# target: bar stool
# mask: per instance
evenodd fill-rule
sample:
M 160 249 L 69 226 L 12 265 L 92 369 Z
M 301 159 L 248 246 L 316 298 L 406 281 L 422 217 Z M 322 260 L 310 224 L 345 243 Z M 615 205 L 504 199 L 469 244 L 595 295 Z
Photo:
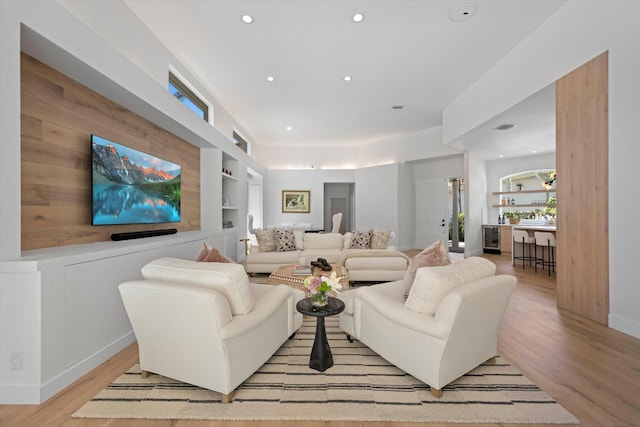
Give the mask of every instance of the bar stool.
M 529 261 L 528 262 L 531 267 L 532 261 L 536 263 L 537 259 L 535 256 L 531 256 L 531 245 L 536 243 L 535 237 L 530 235 L 527 231 L 523 230 L 513 230 L 512 233 L 513 244 L 512 245 L 512 252 L 513 256 L 512 265 L 516 266 L 515 265 L 516 260 L 522 260 L 522 265 L 525 269 L 525 262 Z M 516 256 L 516 243 L 522 244 L 522 256 Z
M 550 277 L 552 269 L 555 272 L 556 263 L 555 256 L 556 239 L 554 234 L 550 232 L 534 232 L 535 242 L 535 255 L 536 259 L 535 264 L 535 270 L 537 273 L 537 266 L 540 264 L 543 268 L 548 267 L 548 273 Z M 537 258 L 537 249 L 539 245 L 541 248 L 541 258 Z M 545 247 L 547 256 L 545 259 Z

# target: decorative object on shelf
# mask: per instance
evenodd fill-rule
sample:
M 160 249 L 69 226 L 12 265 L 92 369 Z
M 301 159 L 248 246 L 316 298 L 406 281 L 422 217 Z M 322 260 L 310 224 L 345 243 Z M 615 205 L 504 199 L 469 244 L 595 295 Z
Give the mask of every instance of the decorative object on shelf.
M 517 211 L 507 211 L 509 212 L 504 212 L 503 217 L 509 220 L 509 224 L 518 224 L 522 216 L 523 212 Z
M 557 176 L 557 172 L 555 171 L 550 171 L 545 179 L 544 177 L 542 183 L 541 181 L 541 186 L 546 190 L 550 190 L 553 188 L 553 184 L 556 182 Z
M 522 190 L 524 186 L 522 183 L 518 183 L 517 185 L 516 183 L 517 189 L 518 191 L 522 191 Z
M 333 291 L 337 292 L 343 289 L 338 279 L 335 271 L 329 276 L 308 276 L 304 281 L 304 285 L 309 291 L 311 299 L 313 305 L 319 307 L 326 306 L 328 302 L 329 292 Z
M 305 191 L 291 190 L 282 190 L 282 213 L 310 213 L 310 191 L 304 190 Z

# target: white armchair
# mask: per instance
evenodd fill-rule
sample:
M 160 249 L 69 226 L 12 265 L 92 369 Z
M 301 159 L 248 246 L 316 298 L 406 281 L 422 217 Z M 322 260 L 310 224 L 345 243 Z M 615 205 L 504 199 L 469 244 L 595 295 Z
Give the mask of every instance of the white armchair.
M 345 310 L 340 316 L 340 327 L 348 336 L 353 336 L 391 363 L 430 386 L 432 394 L 437 397 L 441 397 L 443 387 L 474 368 L 496 356 L 498 337 L 501 321 L 516 283 L 516 277 L 503 275 L 495 276 L 495 265 L 486 259 L 473 257 L 444 267 L 425 267 L 418 269 L 413 286 L 406 301 L 404 297 L 404 280 L 360 288 L 340 294 L 346 306 Z
M 161 258 L 144 266 L 142 270 L 145 280 L 128 281 L 119 286 L 123 302 L 138 341 L 140 365 L 144 376 L 155 373 L 222 393 L 222 403 L 232 401 L 234 389 L 261 367 L 302 324 L 302 317 L 295 308 L 296 303 L 305 296 L 303 292 L 285 285 L 275 286 L 250 283 L 242 266 L 237 264 L 201 263 L 171 258 Z

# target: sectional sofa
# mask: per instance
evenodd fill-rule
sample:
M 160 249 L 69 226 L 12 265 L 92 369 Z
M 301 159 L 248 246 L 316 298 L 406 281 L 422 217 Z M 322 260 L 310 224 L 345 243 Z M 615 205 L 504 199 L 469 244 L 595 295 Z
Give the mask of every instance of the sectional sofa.
M 255 233 L 260 245 L 251 247 L 246 259 L 245 268 L 248 273 L 271 273 L 281 266 L 293 264 L 306 264 L 320 257 L 326 259 L 329 263 L 342 265 L 346 268 L 350 281 L 390 281 L 403 279 L 411 258 L 387 244 L 390 232 L 368 232 L 374 235 L 369 237 L 369 249 L 357 246 L 367 246 L 363 240 L 363 234 L 366 241 L 366 233 L 310 233 L 300 230 L 280 231 L 271 229 L 265 231 L 259 230 Z M 264 234 L 274 233 L 275 247 L 264 241 Z M 384 233 L 381 239 L 375 239 L 382 235 L 378 233 Z M 282 237 L 286 234 L 288 238 Z

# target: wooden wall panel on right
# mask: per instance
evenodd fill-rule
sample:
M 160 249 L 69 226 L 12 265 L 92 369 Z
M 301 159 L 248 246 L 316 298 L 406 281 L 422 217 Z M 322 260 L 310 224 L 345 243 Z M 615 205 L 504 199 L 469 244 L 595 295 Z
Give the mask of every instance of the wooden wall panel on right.
M 609 301 L 609 247 L 608 224 L 608 53 L 605 52 L 557 81 L 556 86 L 556 163 L 558 175 L 557 194 L 557 295 L 559 307 L 586 317 L 602 324 L 608 325 Z

